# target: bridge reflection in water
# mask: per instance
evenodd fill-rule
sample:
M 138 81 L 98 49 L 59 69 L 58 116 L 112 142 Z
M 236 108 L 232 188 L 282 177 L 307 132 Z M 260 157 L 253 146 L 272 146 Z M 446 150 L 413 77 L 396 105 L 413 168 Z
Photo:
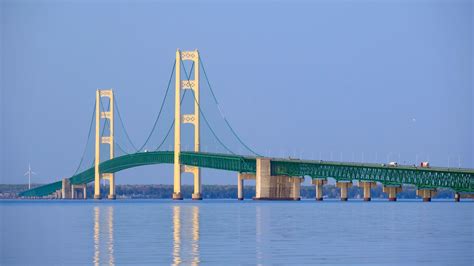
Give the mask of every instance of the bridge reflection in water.
M 171 260 L 173 265 L 186 264 L 196 265 L 200 264 L 200 210 L 198 206 L 181 206 L 177 205 L 172 207 L 172 247 Z M 94 223 L 93 226 L 93 233 L 94 251 L 92 261 L 93 265 L 115 265 L 116 261 L 115 259 L 114 222 L 114 206 L 109 206 L 105 207 L 95 206 L 93 210 Z
M 173 207 L 173 253 L 172 251 L 173 259 L 173 265 L 185 264 L 198 265 L 200 262 L 200 254 L 199 245 L 200 233 L 199 228 L 200 224 L 199 217 L 199 206 L 185 207 L 177 205 Z M 189 230 L 189 220 L 190 222 L 191 230 Z
M 94 209 L 94 228 L 93 226 L 94 233 L 93 237 L 94 241 L 94 249 L 93 264 L 96 265 L 115 265 L 114 246 L 114 206 L 109 206 L 106 208 L 102 208 L 97 205 Z M 102 255 L 107 257 L 101 258 L 101 239 L 106 246 L 106 253 Z M 101 217 L 101 209 L 103 213 L 105 211 Z M 105 214 L 105 218 L 103 217 Z

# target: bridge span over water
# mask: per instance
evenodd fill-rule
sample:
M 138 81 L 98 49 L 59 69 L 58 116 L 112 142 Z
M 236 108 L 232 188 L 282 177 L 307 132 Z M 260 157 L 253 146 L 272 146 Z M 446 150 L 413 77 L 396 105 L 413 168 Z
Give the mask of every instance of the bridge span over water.
M 460 193 L 474 193 L 474 169 L 431 167 L 422 167 L 392 164 L 340 162 L 283 158 L 268 158 L 255 153 L 241 140 L 224 116 L 225 123 L 239 142 L 254 155 L 240 155 L 229 150 L 212 129 L 201 108 L 199 84 L 200 69 L 203 69 L 207 83 L 217 104 L 217 100 L 208 79 L 198 51 L 178 51 L 165 95 L 166 99 L 173 75 L 175 76 L 175 117 L 166 135 L 166 139 L 174 127 L 174 151 L 142 150 L 146 143 L 133 153 L 116 156 L 115 148 L 122 149 L 115 140 L 115 103 L 113 90 L 97 90 L 93 117 L 95 117 L 95 157 L 93 166 L 81 172 L 76 172 L 73 176 L 23 192 L 20 197 L 46 197 L 52 195 L 59 198 L 75 198 L 77 188 L 85 192 L 87 183 L 94 182 L 94 198 L 100 199 L 100 180 L 105 179 L 110 182 L 108 199 L 115 199 L 115 173 L 125 169 L 154 164 L 174 164 L 174 190 L 173 199 L 182 199 L 181 190 L 181 174 L 185 172 L 192 173 L 194 177 L 194 188 L 193 199 L 202 199 L 201 182 L 201 167 L 238 172 L 238 197 L 243 200 L 243 180 L 253 178 L 256 182 L 256 192 L 255 199 L 277 199 L 300 200 L 300 185 L 306 176 L 311 178 L 316 190 L 316 199 L 322 200 L 322 186 L 327 183 L 328 178 L 335 178 L 337 187 L 341 188 L 341 200 L 347 200 L 347 191 L 355 179 L 364 190 L 364 200 L 371 200 L 370 192 L 377 182 L 382 184 L 390 200 L 394 201 L 403 184 L 416 186 L 418 195 L 428 202 L 435 194 L 437 188 L 448 188 L 454 191 L 456 200 L 460 200 Z M 201 152 L 201 117 L 219 143 L 227 150 L 230 154 Z M 181 125 L 186 123 L 194 125 L 194 151 L 181 151 Z M 193 94 L 194 112 L 190 114 L 181 114 L 181 105 L 188 90 Z M 109 145 L 109 158 L 100 162 L 101 145 Z M 108 110 L 103 109 L 102 98 L 109 98 Z M 191 71 L 187 71 L 183 61 L 192 61 Z M 160 116 L 163 102 L 155 124 L 153 131 Z M 101 129 L 100 119 L 106 121 Z M 186 79 L 180 78 L 183 71 Z M 107 127 L 108 137 L 104 134 Z M 91 122 L 90 133 L 94 124 Z M 123 127 L 117 107 L 118 116 Z
M 248 178 L 255 179 L 257 171 L 257 161 L 270 161 L 270 176 L 285 176 L 289 178 L 294 177 L 300 178 L 306 176 L 312 178 L 314 184 L 332 177 L 339 183 L 351 182 L 356 180 L 363 184 L 370 182 L 379 182 L 387 188 L 400 188 L 402 184 L 416 185 L 419 190 L 433 191 L 437 188 L 448 188 L 458 192 L 474 192 L 474 174 L 472 170 L 466 169 L 434 168 L 424 168 L 412 166 L 401 166 L 393 167 L 381 164 L 357 163 L 347 163 L 316 160 L 307 160 L 245 156 L 209 153 L 180 152 L 180 161 L 182 165 L 224 170 L 237 172 Z M 105 173 L 114 173 L 127 169 L 146 165 L 161 164 L 174 164 L 174 151 L 155 151 L 153 152 L 143 152 L 121 156 L 101 163 L 99 168 Z M 62 190 L 63 180 L 23 192 L 21 196 L 30 197 L 40 197 L 49 195 Z M 94 181 L 94 167 L 68 178 L 71 185 L 81 185 Z

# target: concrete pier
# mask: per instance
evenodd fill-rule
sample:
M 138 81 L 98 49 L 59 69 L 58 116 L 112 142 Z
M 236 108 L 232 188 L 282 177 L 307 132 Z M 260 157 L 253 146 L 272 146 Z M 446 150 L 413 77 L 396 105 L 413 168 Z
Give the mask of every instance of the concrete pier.
M 292 183 L 292 188 L 291 195 L 294 201 L 295 200 L 301 200 L 300 194 L 300 190 L 301 184 L 304 180 L 303 178 L 297 177 L 288 177 L 288 182 Z
M 202 200 L 202 194 L 198 192 L 199 193 L 192 193 L 192 200 Z
M 87 184 L 78 184 L 74 185 L 75 184 L 71 185 L 71 197 L 72 199 L 76 199 L 78 198 L 77 194 L 77 190 L 82 190 L 82 197 L 83 199 L 87 199 Z
M 323 199 L 323 187 L 327 182 L 327 180 L 325 179 L 320 178 L 316 179 L 312 179 L 312 184 L 316 185 L 315 186 L 316 192 L 316 200 L 318 201 L 322 201 Z
M 244 184 L 244 180 L 246 179 L 251 180 L 255 180 L 256 178 L 255 174 L 242 173 L 238 173 L 238 200 L 243 200 L 244 198 L 244 190 L 243 192 Z
M 384 184 L 383 188 L 383 192 L 388 194 L 388 197 L 389 201 L 396 201 L 397 199 L 397 193 L 401 192 L 402 190 L 402 186 L 400 185 L 389 185 L 385 186 Z
M 416 196 L 422 197 L 424 202 L 430 202 L 432 197 L 434 197 L 436 194 L 436 189 L 417 189 L 416 194 L 418 195 Z
M 368 181 L 359 181 L 358 184 L 359 187 L 363 188 L 364 197 L 364 201 L 371 201 L 371 190 L 372 188 L 376 188 L 376 182 Z
M 347 201 L 348 199 L 348 188 L 353 186 L 351 181 L 337 181 L 336 183 L 336 187 L 340 188 L 340 194 L 341 201 Z
M 70 199 L 72 198 L 71 191 L 72 193 L 72 189 L 70 181 L 68 178 L 64 178 L 63 180 L 62 178 L 62 189 L 61 191 L 62 199 Z
M 257 158 L 256 165 L 256 193 L 255 200 L 300 200 L 300 186 L 302 178 L 298 177 L 278 176 L 271 176 L 270 159 L 266 158 Z
M 238 174 L 238 187 L 237 185 L 238 193 L 238 200 L 243 200 L 244 198 L 243 190 L 244 184 L 244 182 L 241 175 L 243 174 L 239 173 Z
M 183 198 L 181 192 L 174 192 L 172 196 L 172 199 L 175 200 L 183 200 Z
M 461 197 L 460 193 L 456 192 L 455 191 L 454 198 L 455 202 L 459 202 Z

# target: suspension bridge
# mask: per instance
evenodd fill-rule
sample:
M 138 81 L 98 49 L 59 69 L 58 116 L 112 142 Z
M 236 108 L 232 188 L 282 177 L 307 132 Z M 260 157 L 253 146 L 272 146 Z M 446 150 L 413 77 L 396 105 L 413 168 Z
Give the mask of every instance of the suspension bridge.
M 452 189 L 455 193 L 455 200 L 459 201 L 462 193 L 474 193 L 474 169 L 469 169 L 378 163 L 362 163 L 265 157 L 255 152 L 241 139 L 222 112 L 198 51 L 182 51 L 178 49 L 164 96 L 154 125 L 144 144 L 138 147 L 133 144 L 125 128 L 116 97 L 112 89 L 96 90 L 96 97 L 86 145 L 78 167 L 73 175 L 55 182 L 21 192 L 20 197 L 33 198 L 49 197 L 62 198 L 77 198 L 79 189 L 85 199 L 87 183 L 94 182 L 94 199 L 102 198 L 100 186 L 102 179 L 109 182 L 108 199 L 115 199 L 115 173 L 127 169 L 146 165 L 165 164 L 173 164 L 174 178 L 174 188 L 173 199 L 179 200 L 183 199 L 181 192 L 181 177 L 184 172 L 193 174 L 194 190 L 191 199 L 198 200 L 202 199 L 201 182 L 201 168 L 217 169 L 237 172 L 238 198 L 243 200 L 243 181 L 250 179 L 256 182 L 256 199 L 300 200 L 300 186 L 305 177 L 310 177 L 315 187 L 317 200 L 323 200 L 323 187 L 329 178 L 336 179 L 336 185 L 341 191 L 341 200 L 348 200 L 348 188 L 357 180 L 364 193 L 364 200 L 369 201 L 371 189 L 380 183 L 391 201 L 395 201 L 398 193 L 402 190 L 402 185 L 413 185 L 417 187 L 417 195 L 429 202 L 438 188 Z M 202 72 L 212 99 L 231 137 L 247 154 L 238 153 L 229 146 L 212 126 L 202 106 L 202 100 L 200 78 Z M 175 81 L 174 117 L 166 128 L 160 132 L 158 123 L 164 116 L 173 76 Z M 202 124 L 208 130 L 208 134 L 222 151 L 202 151 Z M 182 149 L 182 127 L 185 123 L 193 126 L 192 150 Z M 147 149 L 156 134 L 162 135 L 153 149 Z M 172 141 L 171 134 L 174 128 L 174 141 L 166 149 L 166 143 Z M 88 165 L 86 157 L 91 154 L 95 155 Z M 194 111 L 187 113 L 183 113 L 183 106 Z M 122 141 L 117 141 L 120 134 L 124 137 Z M 114 123 L 117 116 L 119 124 Z M 188 102 L 184 101 L 188 94 Z M 107 104 L 102 103 L 104 98 Z M 89 151 L 92 146 L 94 151 Z

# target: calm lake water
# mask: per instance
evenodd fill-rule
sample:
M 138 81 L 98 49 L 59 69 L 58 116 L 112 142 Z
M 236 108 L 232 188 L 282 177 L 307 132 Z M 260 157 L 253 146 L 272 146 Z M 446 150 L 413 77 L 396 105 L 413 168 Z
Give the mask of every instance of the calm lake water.
M 19 264 L 23 265 L 108 264 L 281 264 L 408 264 L 474 265 L 474 202 L 398 202 L 374 201 L 369 203 L 357 201 L 347 202 L 306 200 L 299 202 L 265 202 L 226 200 L 206 200 L 198 203 L 192 201 L 176 202 L 164 200 L 71 201 L 52 201 L 0 201 L 1 227 L 1 265 Z

